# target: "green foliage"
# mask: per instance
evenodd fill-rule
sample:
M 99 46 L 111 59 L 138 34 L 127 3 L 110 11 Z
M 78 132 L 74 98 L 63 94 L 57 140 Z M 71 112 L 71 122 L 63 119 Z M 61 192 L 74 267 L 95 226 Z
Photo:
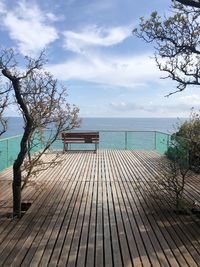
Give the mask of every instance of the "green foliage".
M 168 149 L 166 153 L 166 156 L 171 160 L 178 162 L 181 166 L 182 168 L 186 168 L 188 167 L 192 170 L 198 173 L 200 173 L 200 113 L 195 112 L 192 110 L 189 120 L 180 125 L 178 131 L 173 135 L 172 135 L 170 144 Z
M 200 113 L 194 112 L 193 109 L 190 116 L 190 120 L 185 122 L 181 125 L 177 134 L 179 137 L 180 138 L 184 138 L 188 140 L 188 148 L 189 158 L 189 162 L 191 169 L 199 173 L 200 173 Z
M 189 144 L 187 139 L 177 136 L 175 133 L 171 138 L 169 147 L 166 153 L 167 158 L 163 159 L 163 160 L 160 164 L 163 172 L 164 172 L 162 179 L 158 182 L 162 185 L 166 192 L 170 197 L 172 203 L 175 207 L 176 212 L 180 212 L 184 211 L 186 206 L 183 205 L 184 199 L 184 193 L 186 181 L 190 174 L 189 169 L 190 169 L 189 160 L 189 156 L 188 152 Z
M 181 136 L 182 137 L 186 138 L 193 141 L 194 142 L 199 143 L 200 141 L 200 113 L 194 112 L 193 109 L 190 116 L 190 120 L 183 123 L 180 127 L 179 132 L 178 130 L 177 135 Z
M 167 158 L 177 163 L 181 169 L 188 169 L 189 167 L 189 145 L 188 140 L 185 139 L 177 136 L 178 135 L 173 135 L 168 149 L 166 153 Z

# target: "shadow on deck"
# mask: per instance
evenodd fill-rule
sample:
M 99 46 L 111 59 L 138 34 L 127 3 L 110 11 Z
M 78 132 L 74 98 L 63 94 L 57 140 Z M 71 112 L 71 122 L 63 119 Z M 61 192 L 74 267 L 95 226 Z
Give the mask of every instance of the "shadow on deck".
M 122 266 L 126 267 L 133 266 L 200 266 L 200 225 L 197 219 L 189 216 L 183 216 L 175 214 L 166 199 L 159 200 L 153 197 L 149 198 L 148 190 L 152 189 L 151 183 L 155 176 L 159 174 L 159 168 L 156 164 L 160 157 L 157 152 L 100 150 L 97 154 L 90 152 L 80 152 L 63 154 L 63 165 L 45 171 L 37 178 L 42 187 L 28 187 L 23 193 L 23 199 L 27 201 L 33 201 L 32 206 L 19 221 L 13 221 L 2 216 L 0 220 L 0 266 L 100 266 Z M 0 184 L 0 211 L 2 215 L 11 211 L 11 170 L 8 169 L 1 173 Z M 200 176 L 196 176 L 192 189 L 198 195 L 200 188 Z

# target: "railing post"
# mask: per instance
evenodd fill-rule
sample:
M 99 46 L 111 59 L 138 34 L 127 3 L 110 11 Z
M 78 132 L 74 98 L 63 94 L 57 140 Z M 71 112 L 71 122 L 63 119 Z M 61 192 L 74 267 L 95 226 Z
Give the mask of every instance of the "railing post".
M 9 162 L 9 156 L 8 155 L 9 151 L 8 146 L 9 148 L 9 141 L 8 140 L 10 139 L 7 139 L 6 146 L 6 153 L 7 153 L 6 157 L 7 165 L 6 167 L 10 166 L 7 164 L 9 164 L 8 160 Z
M 125 150 L 127 150 L 127 131 L 125 131 Z
M 167 138 L 167 148 L 168 150 L 170 141 L 169 138 L 170 140 L 170 135 L 168 133 Z
M 157 132 L 155 130 L 155 132 L 154 135 L 155 133 L 154 140 L 154 145 L 156 151 L 157 149 L 157 143 L 156 145 L 157 141 L 156 143 L 157 136 Z

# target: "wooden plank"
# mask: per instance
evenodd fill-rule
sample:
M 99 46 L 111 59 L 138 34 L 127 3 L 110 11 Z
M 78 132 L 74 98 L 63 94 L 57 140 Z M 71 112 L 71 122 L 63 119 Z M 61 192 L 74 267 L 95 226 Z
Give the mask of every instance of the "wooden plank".
M 119 239 L 121 250 L 123 262 L 124 267 L 125 266 L 133 266 L 132 257 L 131 259 L 130 252 L 130 248 L 128 244 L 127 235 L 122 215 L 121 207 L 117 192 L 118 190 L 119 182 L 121 178 L 119 172 L 118 174 L 117 166 L 111 164 L 112 167 L 113 165 L 112 171 L 112 175 L 118 180 L 112 182 L 112 190 L 113 200 L 115 212 L 116 219 L 118 231 Z
M 17 221 L 0 221 L 0 266 L 14 266 L 18 267 L 33 266 L 69 266 L 86 267 L 101 266 L 143 266 L 147 267 L 156 266 L 176 267 L 181 266 L 199 266 L 200 258 L 200 241 L 199 237 L 200 229 L 195 218 L 179 216 L 170 211 L 172 208 L 165 197 L 159 201 L 153 197 L 149 200 L 147 196 L 151 188 L 150 184 L 161 171 L 158 162 L 160 156 L 157 152 L 109 150 L 101 150 L 96 153 L 71 153 L 63 155 L 65 162 L 53 169 L 44 172 L 36 179 L 38 183 L 41 178 L 47 190 L 39 192 L 31 188 L 25 189 L 23 197 L 33 200 L 33 204 L 21 220 Z M 2 177 L 6 182 L 0 179 L 1 186 L 0 191 L 4 190 L 2 196 L 11 204 L 11 191 L 8 186 L 9 175 L 13 174 L 8 168 Z M 186 195 L 191 198 L 193 191 L 195 197 L 200 193 L 199 178 L 195 176 L 189 180 L 186 189 Z M 167 209 L 163 210 L 164 205 Z M 49 155 L 49 159 L 53 156 Z
M 78 181 L 79 177 L 81 172 L 82 174 L 82 167 L 84 163 L 83 159 L 86 158 L 82 156 L 82 158 L 81 165 L 77 168 L 77 172 L 72 172 L 72 179 L 76 182 L 76 186 L 69 200 L 68 198 L 64 204 L 64 209 L 59 223 L 57 226 L 56 230 L 57 234 L 56 236 L 56 240 L 53 239 L 52 242 L 56 242 L 55 243 L 51 245 L 55 245 L 52 248 L 52 253 L 49 261 L 48 266 L 56 266 L 58 263 L 66 237 L 66 235 L 68 232 L 69 227 L 73 213 L 74 210 L 77 204 L 76 203 L 78 199 L 79 195 L 79 192 L 81 188 L 82 183 Z M 46 266 L 45 259 L 47 257 L 44 257 L 40 263 Z
M 87 182 L 89 183 L 89 189 L 87 203 L 85 211 L 84 221 L 83 224 L 82 231 L 80 239 L 79 249 L 78 253 L 76 266 L 78 267 L 82 267 L 85 266 L 86 259 L 87 253 L 88 244 L 89 228 L 91 216 L 92 199 L 93 189 L 94 184 L 92 180 L 93 179 L 94 171 L 94 167 L 96 159 L 96 154 L 92 154 L 92 160 L 91 164 L 92 164 L 91 168 L 89 170 Z
M 137 175 L 137 168 L 135 168 L 134 171 L 136 171 L 136 175 L 140 177 L 140 182 L 140 183 L 136 185 L 138 189 L 136 192 L 141 190 L 139 189 L 142 188 L 143 184 L 142 186 L 142 182 L 143 180 L 141 178 L 143 177 L 141 172 L 141 175 L 139 172 Z M 182 262 L 182 263 L 186 264 L 184 265 L 187 266 L 186 262 L 183 260 L 183 257 L 182 259 L 178 253 L 179 259 L 180 260 L 181 258 Z M 176 255 L 177 253 L 175 250 L 176 246 L 172 246 L 172 250 L 174 254 L 174 251 Z M 169 260 L 172 260 L 170 259 L 174 260 L 173 257 L 169 257 Z M 167 236 L 165 232 L 165 237 L 167 240 Z M 145 182 L 144 180 L 144 182 L 145 187 L 147 186 Z M 144 195 L 144 193 L 142 192 L 140 193 Z M 148 173 L 145 173 L 145 177 L 147 174 Z M 130 161 L 133 162 L 133 159 Z M 135 167 L 138 165 L 136 164 L 137 165 L 133 167 Z M 148 211 L 148 208 L 147 209 Z M 162 243 L 161 244 L 162 246 Z
M 32 267 L 34 264 L 36 265 L 45 258 L 46 260 L 45 264 L 47 264 L 52 250 L 54 246 L 59 229 L 58 225 L 62 222 L 63 217 L 65 213 L 65 209 L 69 206 L 64 204 L 69 201 L 72 196 L 75 187 L 77 186 L 76 181 L 70 182 L 70 174 L 66 182 L 64 178 L 66 173 L 66 171 L 73 174 L 73 170 L 79 166 L 76 164 L 71 164 L 75 162 L 72 156 L 71 161 L 67 161 L 66 168 L 63 168 L 64 172 L 63 171 L 62 177 L 64 184 L 62 188 L 63 194 L 56 209 L 52 215 L 47 217 L 44 222 L 40 231 L 39 231 L 37 236 L 34 240 L 23 262 L 20 266 L 27 266 L 31 263 Z M 44 235 L 40 234 L 41 230 L 44 232 Z M 53 242 L 50 241 L 53 235 Z M 60 175 L 61 177 L 61 172 Z M 51 211 L 52 213 L 52 208 Z
M 29 219 L 30 216 L 29 212 L 30 214 L 29 210 L 26 215 L 27 216 L 25 216 L 18 222 L 24 222 L 24 220 Z M 17 225 L 18 226 L 14 228 L 14 232 L 16 230 L 19 230 L 21 226 L 22 225 L 18 223 Z M 39 203 L 39 209 L 41 204 L 42 203 Z M 21 230 L 16 233 L 19 234 L 19 233 Z M 30 211 L 32 208 L 31 206 Z M 8 238 L 5 239 L 8 240 Z M 42 200 L 41 198 L 40 200 Z M 32 221 L 31 223 L 33 223 Z M 50 183 L 51 185 L 51 182 Z M 16 235 L 15 236 L 16 238 Z
M 103 180 L 102 185 L 102 190 L 103 196 L 102 194 L 103 204 L 103 221 L 104 241 L 104 266 L 109 267 L 110 267 L 114 266 L 113 257 L 112 241 L 111 230 L 110 216 L 109 212 L 108 195 L 107 190 L 107 186 L 110 180 L 110 175 L 109 170 L 107 164 L 107 159 L 106 150 L 104 153 L 104 163 L 102 167 Z
M 27 212 L 26 216 L 22 217 L 20 221 L 16 224 L 15 228 L 12 229 L 9 234 L 9 238 L 8 235 L 1 244 L 0 247 L 1 254 L 3 253 L 3 255 L 1 255 L 0 259 L 0 263 L 2 264 L 6 259 L 11 251 L 11 249 L 15 248 L 15 245 L 18 244 L 18 238 L 21 238 L 24 232 L 28 227 L 30 223 L 33 223 L 34 213 L 29 213 Z M 49 193 L 45 192 L 43 196 L 41 198 L 41 203 L 42 203 L 43 198 L 47 197 Z M 35 207 L 38 211 L 41 207 L 43 205 L 38 203 L 38 206 Z M 6 252 L 2 253 L 7 246 L 9 246 L 9 249 L 6 250 Z M 24 221 L 26 221 L 26 224 L 23 224 Z M 15 240 L 15 242 L 12 241 Z M 52 189 L 53 191 L 53 188 Z
M 73 225 L 74 229 L 73 238 L 70 246 L 69 255 L 67 260 L 66 265 L 70 267 L 75 266 L 76 266 L 77 257 L 79 248 L 79 243 L 81 235 L 83 222 L 84 218 L 84 214 L 86 206 L 88 194 L 89 187 L 89 183 L 87 182 L 81 182 L 85 184 L 84 189 L 83 195 L 82 197 L 77 220 L 74 226 Z M 63 266 L 61 265 L 59 264 L 59 266 Z
M 99 157 L 98 172 L 97 192 L 97 202 L 96 213 L 97 211 L 96 219 L 96 223 L 95 246 L 95 266 L 101 267 L 99 266 L 104 266 L 104 250 L 103 231 L 103 210 L 102 187 L 102 181 L 104 177 L 102 175 L 102 165 L 103 155 L 103 151 L 101 151 L 101 157 Z
M 189 239 L 182 242 L 187 243 L 191 241 L 192 241 L 193 246 L 197 249 L 196 250 L 194 253 L 195 258 L 199 256 L 195 253 L 198 252 L 199 252 L 199 247 L 200 243 L 198 239 L 194 238 L 200 234 L 200 232 L 199 225 L 196 224 L 196 220 L 194 224 L 194 222 L 193 217 L 185 216 L 183 218 L 180 216 L 178 216 L 173 213 L 171 213 L 170 216 L 176 225 L 180 225 L 180 221 L 181 223 L 181 227 L 178 228 L 182 229 L 182 235 L 180 232 L 180 236 L 183 238 L 187 237 Z M 153 180 L 153 176 L 151 176 L 150 175 L 149 180 Z M 189 227 L 189 228 L 186 226 L 193 224 L 193 227 Z M 167 202 L 168 206 L 170 203 Z M 174 208 L 170 207 L 171 210 Z M 197 263 L 199 260 L 200 259 L 197 259 Z M 160 201 L 164 204 L 162 200 Z M 177 219 L 178 217 L 178 221 Z M 159 169 L 158 170 L 159 172 Z
M 72 215 L 70 222 L 69 227 L 66 234 L 64 243 L 63 244 L 61 253 L 59 258 L 58 265 L 59 266 L 66 266 L 66 264 L 68 260 L 69 254 L 73 239 L 75 231 L 75 229 L 78 219 L 79 214 L 81 207 L 82 201 L 84 197 L 84 192 L 86 183 L 83 181 L 84 182 L 80 182 L 80 189 L 78 195 Z M 82 170 L 83 174 L 84 176 L 85 174 L 84 169 Z
M 171 232 L 171 238 L 173 235 L 173 240 L 175 241 L 176 245 L 176 247 L 180 247 L 183 258 L 185 258 L 184 256 L 187 256 L 187 261 L 189 261 L 189 266 L 196 266 L 194 261 L 188 253 L 184 246 L 179 245 L 180 241 L 179 236 L 178 238 L 177 234 L 175 230 L 172 234 Z M 141 168 L 141 174 L 139 175 L 143 176 L 142 174 L 144 170 L 142 168 L 144 167 L 140 166 L 139 169 L 138 167 L 140 163 L 138 162 L 135 166 L 139 171 Z M 144 181 L 144 185 L 141 184 L 141 188 L 145 185 L 147 188 L 148 182 L 146 181 Z M 148 171 L 147 169 L 145 172 L 145 177 L 143 178 L 147 177 Z M 174 228 L 172 227 L 168 227 L 168 231 L 170 231 Z M 183 264 L 187 265 L 186 262 Z M 181 259 L 182 261 L 183 263 L 183 259 Z M 163 221 L 166 222 L 166 221 L 167 220 Z M 171 222 L 169 221 L 168 221 L 169 223 Z M 179 258 L 180 260 L 180 255 Z M 140 181 L 142 181 L 141 179 Z M 170 257 L 169 258 L 170 260 Z
M 162 253 L 159 257 L 160 262 L 162 265 L 163 266 L 169 266 L 168 259 L 169 258 L 170 260 L 171 256 L 173 259 L 173 254 L 169 248 L 168 245 L 165 240 L 159 229 L 159 228 L 155 222 L 154 219 L 151 218 L 151 213 L 146 214 L 146 211 L 148 211 L 148 207 L 144 207 L 143 194 L 143 192 L 142 191 L 140 195 L 138 192 L 140 191 L 140 186 L 139 188 L 137 183 L 134 185 L 136 186 L 138 190 L 136 190 L 135 189 L 137 198 L 142 208 L 143 214 L 147 215 L 142 217 L 144 218 L 143 219 L 144 223 L 150 230 L 153 234 L 151 236 L 153 245 L 155 246 L 156 242 L 158 245 L 158 247 L 154 249 L 157 251 L 163 250 L 163 255 Z M 172 263 L 170 263 L 174 266 L 178 266 L 176 261 L 172 261 Z M 128 166 L 124 166 L 124 168 L 123 169 L 128 171 L 129 167 Z M 127 174 L 128 176 L 132 175 L 132 176 L 136 174 L 134 173 L 130 172 L 132 173 Z M 157 238 L 156 240 L 152 237 L 156 236 Z M 159 249 L 159 245 L 160 243 L 161 247 Z M 132 165 L 130 167 L 133 167 L 133 163 Z M 132 184 L 129 185 L 132 186 Z M 162 246 L 162 250 L 161 248 Z M 167 257 L 166 255 L 167 253 Z
M 135 217 L 136 218 L 139 229 L 140 232 L 146 246 L 146 250 L 147 248 L 149 258 L 153 266 L 160 266 L 160 264 L 158 256 L 156 252 L 149 234 L 150 229 L 145 224 L 143 220 L 143 214 L 140 214 L 140 211 L 137 203 L 137 199 L 134 194 L 133 195 L 130 191 L 132 202 L 131 200 L 132 207 L 134 211 Z M 116 155 L 113 156 L 114 160 L 116 157 Z M 118 164 L 115 164 L 116 168 L 117 168 Z M 115 153 L 116 154 L 116 150 Z
M 116 162 L 117 157 L 111 153 L 110 154 L 110 159 L 112 160 L 115 167 L 115 177 L 117 174 L 118 178 L 118 182 L 113 183 L 117 184 L 116 189 L 116 190 L 121 208 L 121 212 L 125 229 L 127 241 L 129 249 L 131 256 L 132 262 L 134 266 L 142 266 L 142 261 L 145 267 L 146 266 L 150 266 L 150 261 L 149 263 L 148 257 L 145 257 L 146 252 L 143 245 L 142 240 L 137 229 L 138 227 L 136 226 L 134 218 L 130 212 L 131 211 L 130 206 L 125 200 L 125 199 L 129 198 L 124 188 L 121 188 L 123 183 L 123 175 L 121 172 L 120 164 Z M 137 239 L 135 239 L 135 234 L 137 235 Z M 130 214 L 131 218 L 129 219 Z M 134 225 L 134 228 L 131 227 Z M 139 244 L 139 249 L 138 247 Z M 141 252 L 141 257 L 140 255 Z
M 59 178 L 60 182 L 55 186 L 54 184 L 54 191 L 50 194 L 49 195 L 48 205 L 47 205 L 39 210 L 37 218 L 32 218 L 31 226 L 30 226 L 25 230 L 20 239 L 20 240 L 15 247 L 10 255 L 10 256 L 4 264 L 8 264 L 10 266 L 14 266 L 17 262 L 21 262 L 23 258 L 26 254 L 28 249 L 31 245 L 33 241 L 40 231 L 42 227 L 43 231 L 47 228 L 60 201 L 64 193 L 65 192 L 60 189 L 62 189 L 68 186 L 67 185 L 62 178 L 63 173 L 65 169 L 63 168 Z M 17 255 L 18 249 L 19 251 L 18 247 L 21 247 L 20 251 Z M 43 235 L 39 235 L 41 240 Z M 11 264 L 11 259 L 12 261 L 12 265 Z
M 81 236 L 83 232 L 83 227 L 85 216 L 87 205 L 88 200 L 90 191 L 89 190 L 89 181 L 87 181 L 88 177 L 89 172 L 90 174 L 91 164 L 91 156 L 85 169 L 84 176 L 79 178 L 82 180 L 82 183 L 85 183 L 85 187 L 84 192 L 82 199 L 78 217 L 76 224 L 74 227 L 75 229 L 73 239 L 71 245 L 68 259 L 67 266 L 71 267 L 73 266 L 77 266 L 77 256 L 79 252 L 80 246 Z
M 115 211 L 112 193 L 112 182 L 108 182 L 110 183 L 106 183 L 107 189 L 107 198 L 108 208 L 110 223 L 111 238 L 112 248 L 112 253 L 113 265 L 116 266 L 123 266 L 122 254 L 121 249 L 122 249 L 121 246 L 120 242 L 119 233 L 117 225 L 117 220 L 115 215 Z M 113 176 L 112 168 L 111 164 L 106 164 L 110 179 L 112 181 L 114 177 Z
M 86 261 L 85 265 L 88 266 L 95 266 L 95 247 L 96 223 L 97 205 L 97 185 L 98 171 L 99 171 L 98 167 L 99 153 L 102 153 L 98 151 L 96 157 L 94 168 L 94 172 L 93 189 L 92 200 L 90 217 L 89 228 L 87 246 L 87 250 Z

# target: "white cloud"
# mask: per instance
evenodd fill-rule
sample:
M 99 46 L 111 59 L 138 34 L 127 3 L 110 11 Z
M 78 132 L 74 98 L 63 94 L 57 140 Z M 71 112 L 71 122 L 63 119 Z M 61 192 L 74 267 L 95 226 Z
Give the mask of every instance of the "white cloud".
M 0 14 L 4 14 L 6 12 L 6 8 L 5 4 L 3 0 L 0 0 Z
M 46 16 L 49 20 L 53 22 L 60 21 L 64 19 L 64 16 L 60 15 L 55 15 L 55 14 L 51 12 L 47 12 L 46 15 Z
M 5 116 L 8 117 L 13 117 L 20 116 L 22 115 L 17 105 L 13 104 L 10 104 L 6 110 L 5 111 Z
M 165 99 L 160 99 L 160 103 L 158 103 L 155 99 L 154 104 L 152 101 L 148 103 L 143 103 L 139 104 L 135 102 L 123 101 L 116 102 L 112 102 L 109 104 L 112 109 L 117 111 L 120 112 L 126 112 L 137 111 L 150 113 L 155 114 L 164 114 L 169 116 L 170 115 L 177 115 L 177 113 L 181 113 L 186 115 L 187 116 L 189 115 L 191 108 L 192 107 L 193 107 L 197 110 L 199 109 L 200 103 L 200 95 L 187 95 L 182 97 L 178 100 L 172 102 Z M 196 101 L 197 102 L 191 101 L 186 101 L 189 100 L 193 100 L 195 97 Z
M 181 99 L 182 103 L 187 104 L 188 104 L 192 107 L 193 106 L 199 106 L 200 108 L 200 95 L 194 94 L 190 95 L 186 95 L 181 97 Z
M 112 57 L 108 56 L 106 57 L 94 55 L 91 54 L 89 58 L 79 56 L 79 57 L 73 60 L 65 62 L 66 63 L 56 64 L 48 66 L 48 70 L 54 74 L 58 79 L 66 81 L 72 80 L 76 80 L 108 85 L 113 86 L 118 86 L 122 87 L 133 88 L 137 86 L 145 86 L 149 81 L 153 81 L 158 80 L 159 82 L 160 73 L 155 64 L 154 60 L 146 55 L 137 56 L 121 57 Z
M 95 25 L 91 25 L 93 26 L 88 26 L 88 27 L 79 32 L 70 31 L 66 31 L 63 33 L 65 38 L 64 44 L 63 47 L 67 50 L 69 50 L 78 53 L 84 53 L 85 49 L 95 46 L 100 46 L 107 47 L 118 44 L 122 42 L 131 35 L 131 31 L 128 26 L 126 27 L 103 28 L 98 27 Z
M 44 12 L 42 12 L 36 4 L 31 4 L 24 1 L 20 1 L 14 11 L 7 10 L 7 14 L 3 17 L 3 22 L 9 32 L 10 38 L 18 42 L 17 43 L 19 50 L 22 54 L 35 54 L 39 51 L 43 49 L 49 44 L 54 41 L 58 38 L 58 34 L 55 28 L 48 24 L 49 19 Z

